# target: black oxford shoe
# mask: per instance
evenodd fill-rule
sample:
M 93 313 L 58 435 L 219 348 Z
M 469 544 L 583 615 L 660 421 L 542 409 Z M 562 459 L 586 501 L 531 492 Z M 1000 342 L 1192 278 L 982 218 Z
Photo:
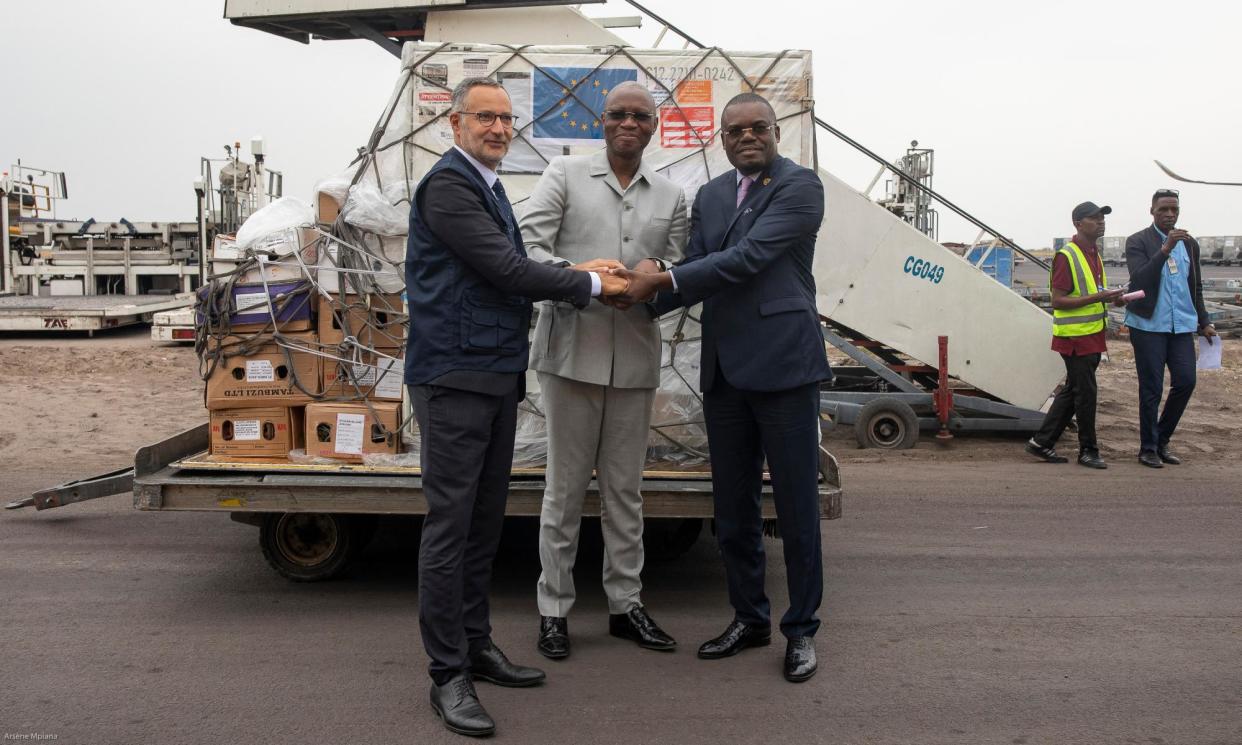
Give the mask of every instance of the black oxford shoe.
M 510 662 L 504 654 L 495 644 L 488 640 L 487 645 L 470 654 L 470 670 L 473 680 L 481 680 L 505 687 L 527 687 L 541 684 L 546 678 L 545 672 L 536 668 L 516 665 Z
M 479 701 L 469 675 L 461 672 L 442 685 L 433 685 L 430 692 L 430 700 L 432 708 L 450 731 L 462 735 L 478 737 L 488 736 L 495 732 L 495 724 Z
M 1163 463 L 1171 465 L 1180 465 L 1182 461 L 1168 449 L 1167 445 L 1158 448 L 1157 453 L 1159 458 Z
M 676 646 L 676 641 L 662 630 L 646 612 L 643 606 L 634 606 L 625 614 L 609 614 L 609 632 L 612 636 L 633 641 L 643 648 L 661 651 L 672 651 Z
M 788 640 L 784 663 L 784 677 L 791 682 L 803 682 L 811 678 L 817 672 L 817 661 L 813 637 L 808 636 L 793 637 Z
M 567 629 L 567 619 L 562 617 L 541 616 L 539 637 L 537 647 L 541 654 L 550 659 L 564 659 L 570 655 L 570 642 Z
M 734 619 L 721 635 L 702 644 L 698 651 L 698 656 L 703 659 L 718 659 L 734 655 L 747 648 L 754 647 L 767 646 L 771 640 L 771 632 L 769 627 L 750 626 Z
M 1078 461 L 1079 464 L 1094 469 L 1107 469 L 1107 464 L 1099 455 L 1098 451 L 1092 450 L 1084 450 L 1079 454 Z
M 1138 459 L 1142 465 L 1152 468 L 1163 468 L 1163 462 L 1157 453 L 1153 451 L 1145 450 L 1140 452 Z

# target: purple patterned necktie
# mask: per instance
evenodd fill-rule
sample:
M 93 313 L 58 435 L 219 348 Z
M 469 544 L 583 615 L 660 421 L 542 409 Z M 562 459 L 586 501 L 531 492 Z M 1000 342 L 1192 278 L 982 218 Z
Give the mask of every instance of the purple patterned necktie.
M 738 208 L 745 199 L 754 180 L 751 176 L 744 176 L 738 185 L 737 192 L 737 200 L 736 205 Z

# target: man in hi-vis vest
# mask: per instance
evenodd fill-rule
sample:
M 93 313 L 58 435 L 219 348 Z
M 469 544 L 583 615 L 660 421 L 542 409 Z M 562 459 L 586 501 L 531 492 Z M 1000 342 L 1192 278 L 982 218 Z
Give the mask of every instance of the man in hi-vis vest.
M 1097 242 L 1105 234 L 1105 216 L 1111 213 L 1111 207 L 1085 202 L 1073 208 L 1072 220 L 1077 232 L 1074 238 L 1055 254 L 1050 275 L 1050 288 L 1053 311 L 1053 330 L 1052 349 L 1062 355 L 1067 371 L 1065 384 L 1057 394 L 1038 432 L 1026 443 L 1026 451 L 1048 462 L 1065 463 L 1069 460 L 1055 451 L 1054 446 L 1071 419 L 1076 417 L 1079 443 L 1078 464 L 1102 470 L 1108 465 L 1100 458 L 1095 429 L 1097 398 L 1096 369 L 1106 348 L 1107 302 L 1124 305 L 1121 299 L 1124 289 L 1109 290 Z

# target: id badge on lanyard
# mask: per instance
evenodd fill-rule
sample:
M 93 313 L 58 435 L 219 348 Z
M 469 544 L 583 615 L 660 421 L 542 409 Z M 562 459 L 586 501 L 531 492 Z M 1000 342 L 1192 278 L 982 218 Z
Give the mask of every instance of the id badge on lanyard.
M 1176 260 L 1171 254 L 1167 260 L 1167 264 L 1169 271 L 1170 275 L 1177 275 L 1179 272 L 1178 265 Z

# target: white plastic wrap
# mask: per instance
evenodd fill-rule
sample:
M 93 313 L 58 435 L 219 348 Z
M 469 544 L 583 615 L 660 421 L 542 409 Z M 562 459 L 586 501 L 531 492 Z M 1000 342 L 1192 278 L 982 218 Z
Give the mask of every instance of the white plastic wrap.
M 408 187 L 402 182 L 386 185 L 382 192 L 371 184 L 358 184 L 351 187 L 342 210 L 342 215 L 347 223 L 361 230 L 383 236 L 398 236 L 407 234 L 410 204 L 407 197 Z
M 236 243 L 238 249 L 244 250 L 273 234 L 314 224 L 314 211 L 308 203 L 295 197 L 287 196 L 273 202 L 253 213 L 237 232 Z

